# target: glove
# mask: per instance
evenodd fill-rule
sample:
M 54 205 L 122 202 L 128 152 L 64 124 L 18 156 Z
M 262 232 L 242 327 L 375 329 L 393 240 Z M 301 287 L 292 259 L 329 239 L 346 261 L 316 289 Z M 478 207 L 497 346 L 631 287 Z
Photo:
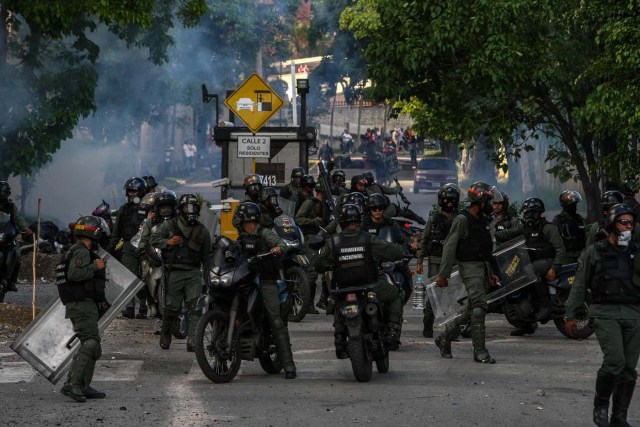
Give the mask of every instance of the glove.
M 447 287 L 448 285 L 448 280 L 445 278 L 441 276 L 437 276 L 435 282 L 436 286 L 439 287 Z
M 107 301 L 102 301 L 97 303 L 96 303 L 98 311 L 98 317 L 99 319 L 104 316 L 104 314 L 108 311 L 111 306 L 111 304 Z
M 566 319 L 565 322 L 565 332 L 570 335 L 573 336 L 577 328 L 577 324 L 578 320 L 576 319 Z

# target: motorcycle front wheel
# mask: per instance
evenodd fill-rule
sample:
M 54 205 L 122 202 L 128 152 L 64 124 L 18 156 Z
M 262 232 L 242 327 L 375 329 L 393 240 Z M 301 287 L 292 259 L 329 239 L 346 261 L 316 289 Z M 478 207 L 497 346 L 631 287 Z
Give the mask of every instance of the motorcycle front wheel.
M 172 334 L 175 338 L 180 339 L 185 339 L 188 335 L 188 328 L 189 328 L 187 315 L 184 313 L 182 313 L 178 316 L 177 316 L 172 326 Z
M 362 336 L 361 336 L 356 339 L 349 338 L 348 345 L 348 350 L 353 372 L 355 377 L 358 382 L 369 382 L 372 376 L 372 363 L 373 363 L 371 354 L 365 341 Z
M 389 351 L 380 344 L 376 356 L 375 360 L 376 366 L 378 373 L 388 373 L 389 369 Z
M 285 279 L 287 283 L 289 291 L 289 298 L 291 302 L 291 309 L 288 316 L 289 321 L 294 322 L 300 322 L 306 315 L 310 302 L 310 288 L 308 275 L 305 270 L 297 266 L 291 266 L 285 272 Z
M 215 383 L 229 383 L 237 374 L 241 364 L 241 358 L 239 338 L 237 332 L 234 332 L 230 348 L 227 342 L 228 330 L 228 320 L 224 314 L 218 311 L 212 310 L 203 315 L 197 325 L 195 350 L 197 362 L 205 376 Z

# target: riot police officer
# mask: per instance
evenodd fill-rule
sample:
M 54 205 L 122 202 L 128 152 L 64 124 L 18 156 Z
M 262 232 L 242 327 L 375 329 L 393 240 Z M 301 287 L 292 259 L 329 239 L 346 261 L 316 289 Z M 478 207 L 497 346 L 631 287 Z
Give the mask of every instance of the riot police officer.
M 290 183 L 283 187 L 280 191 L 280 197 L 293 201 L 295 200 L 300 190 L 300 188 L 302 177 L 306 175 L 305 169 L 301 167 L 297 167 L 292 169 L 291 175 L 291 179 Z
M 167 264 L 169 277 L 166 304 L 163 316 L 160 337 L 160 348 L 169 349 L 171 342 L 171 327 L 178 315 L 184 302 L 188 310 L 189 316 L 188 320 L 189 328 L 187 343 L 187 351 L 195 351 L 196 326 L 201 315 L 196 308 L 196 302 L 202 291 L 201 273 L 208 274 L 208 268 L 209 258 L 212 246 L 208 230 L 198 221 L 200 210 L 200 203 L 196 195 L 190 194 L 183 194 L 178 201 L 178 218 L 173 218 L 163 222 L 158 229 L 149 238 L 151 245 L 162 250 Z
M 440 209 L 438 212 L 430 214 L 419 244 L 417 253 L 416 274 L 423 274 L 424 270 L 423 263 L 425 258 L 428 258 L 428 268 L 427 273 L 429 277 L 436 275 L 440 269 L 442 253 L 444 242 L 450 231 L 454 217 L 457 213 L 459 204 L 460 194 L 459 188 L 454 185 L 443 185 L 438 192 L 438 205 Z M 428 338 L 433 338 L 433 327 L 435 316 L 429 299 L 423 312 L 423 337 Z
M 130 242 L 132 238 L 136 235 L 142 222 L 146 217 L 146 211 L 139 206 L 140 202 L 146 191 L 146 183 L 142 178 L 136 177 L 132 177 L 126 181 L 124 188 L 128 202 L 118 209 L 114 226 L 109 245 L 109 252 L 118 258 L 123 265 L 137 277 L 140 277 L 140 265 L 138 251 Z M 130 300 L 122 314 L 124 318 L 135 318 L 135 297 Z M 139 297 L 139 308 L 146 312 L 146 305 L 143 300 L 145 296 L 142 292 Z
M 243 182 L 243 188 L 245 192 L 245 200 L 250 201 L 256 204 L 260 205 L 262 192 L 263 188 L 262 179 L 260 175 L 255 174 L 251 174 L 246 176 Z M 237 206 L 232 218 L 232 225 L 241 232 L 241 224 L 236 216 L 238 207 Z
M 314 195 L 314 191 L 316 187 L 316 183 L 315 178 L 311 175 L 306 175 L 302 177 L 300 184 L 300 189 L 297 195 L 296 200 L 294 212 L 295 212 L 294 217 L 295 217 L 303 204 L 309 199 L 313 199 Z
M 274 187 L 266 187 L 261 191 L 260 216 L 260 226 L 271 229 L 274 225 L 274 219 L 283 214 L 283 210 L 279 206 L 278 194 Z
M 624 201 L 624 195 L 620 192 L 615 190 L 611 190 L 604 193 L 601 199 L 601 207 L 603 215 L 600 220 L 589 225 L 588 228 L 586 247 L 587 247 L 599 240 L 606 240 L 609 234 L 605 227 L 605 222 L 611 207 Z M 640 225 L 636 223 L 633 230 L 632 235 L 634 241 L 640 241 Z
M 385 195 L 402 195 L 402 187 L 399 185 L 392 187 L 381 185 L 375 181 L 373 173 L 369 171 L 363 173 L 362 177 L 366 180 L 366 195 L 369 195 L 377 193 Z M 397 205 L 390 203 L 385 211 L 385 217 L 390 218 L 398 216 L 406 218 L 417 222 L 418 224 L 425 225 L 426 221 L 406 206 L 403 210 Z
M 258 263 L 260 282 L 260 288 L 264 309 L 266 310 L 276 345 L 276 350 L 279 360 L 283 365 L 286 380 L 296 378 L 296 368 L 292 355 L 289 335 L 287 327 L 282 318 L 280 307 L 278 280 L 281 265 L 278 258 L 267 259 Z M 253 203 L 243 202 L 239 206 L 237 215 L 242 224 L 242 231 L 238 239 L 244 253 L 250 257 L 269 251 L 277 257 L 286 254 L 287 247 L 277 234 L 272 230 L 261 227 L 258 222 L 260 214 L 259 207 Z
M 343 170 L 337 169 L 332 172 L 331 177 L 331 194 L 339 198 L 340 197 L 348 192 L 345 187 L 346 179 L 346 175 Z
M 388 312 L 388 323 L 389 333 L 385 345 L 391 350 L 396 350 L 399 345 L 399 330 L 402 313 L 402 301 L 401 296 L 397 288 L 386 281 L 377 268 L 377 263 L 383 261 L 394 261 L 403 258 L 403 252 L 400 246 L 379 239 L 375 236 L 359 229 L 362 221 L 362 211 L 355 205 L 347 203 L 341 206 L 340 219 L 341 232 L 329 238 L 326 245 L 315 260 L 314 265 L 318 272 L 322 273 L 333 269 L 333 284 L 347 284 L 351 286 L 367 285 L 373 283 L 377 284 L 370 290 L 376 293 L 378 300 L 386 305 Z M 336 311 L 334 318 L 336 355 L 340 359 L 347 359 L 347 335 L 342 316 Z M 346 253 L 350 255 L 347 259 L 340 255 Z
M 142 177 L 146 184 L 146 194 L 158 192 L 157 191 L 158 184 L 154 176 L 150 175 L 147 175 Z
M 582 201 L 582 197 L 578 191 L 566 190 L 560 194 L 559 199 L 562 208 L 562 212 L 554 217 L 553 224 L 557 226 L 565 246 L 566 252 L 565 258 L 560 260 L 561 264 L 575 263 L 580 255 L 586 244 L 586 232 L 584 219 L 577 211 L 577 204 Z
M 510 229 L 513 225 L 515 221 L 514 215 L 509 211 L 509 199 L 508 195 L 504 192 L 502 192 L 502 202 L 493 202 L 493 212 L 490 225 L 494 233 L 501 230 Z
M 11 194 L 11 189 L 8 181 L 0 181 L 0 212 L 10 215 L 10 220 L 13 226 L 20 233 L 30 236 L 32 233 L 27 226 L 26 222 L 19 214 L 17 207 L 9 197 Z M 4 254 L 5 258 L 5 263 L 7 270 L 7 286 L 6 290 L 12 292 L 17 292 L 16 284 L 21 265 L 20 258 L 20 249 L 17 244 L 10 250 Z M 1 263 L 0 268 L 2 268 Z
M 486 218 L 493 210 L 491 201 L 502 201 L 502 196 L 498 190 L 483 182 L 475 182 L 469 187 L 467 201 L 471 204 L 454 218 L 451 229 L 443 245 L 440 269 L 435 282 L 437 287 L 446 287 L 453 267 L 457 262 L 460 275 L 468 294 L 469 300 L 468 308 L 464 315 L 458 317 L 447 325 L 445 330 L 434 340 L 443 358 L 452 358 L 451 341 L 459 336 L 461 326 L 471 322 L 471 330 L 474 361 L 481 363 L 496 363 L 485 346 L 485 320 L 487 309 L 487 292 L 490 281 L 496 282 L 498 278 L 493 274 L 490 263 L 493 244 L 489 224 Z
M 65 383 L 60 392 L 78 402 L 84 402 L 88 399 L 104 398 L 106 394 L 91 387 L 96 362 L 102 355 L 98 325 L 98 319 L 108 308 L 105 293 L 106 277 L 105 272 L 106 262 L 95 253 L 98 248 L 97 241 L 101 238 L 103 233 L 109 234 L 102 219 L 92 216 L 83 216 L 76 221 L 74 228 L 76 242 L 62 258 L 62 275 L 58 275 L 57 282 L 60 299 L 65 306 L 65 317 L 71 320 L 74 331 L 81 343 L 78 351 L 75 355 Z
M 635 387 L 637 375 L 636 369 L 640 352 L 640 253 L 640 246 L 631 240 L 632 230 L 636 220 L 635 212 L 632 207 L 626 204 L 617 204 L 610 208 L 606 221 L 606 228 L 609 234 L 606 240 L 601 240 L 586 248 L 579 260 L 576 274 L 567 303 L 565 328 L 569 334 L 573 333 L 577 324 L 576 319 L 583 309 L 588 290 L 592 298 L 588 316 L 594 319 L 594 329 L 603 354 L 603 361 L 596 378 L 593 418 L 594 423 L 599 426 L 628 426 L 627 413 Z M 611 419 L 608 418 L 609 401 L 613 394 Z

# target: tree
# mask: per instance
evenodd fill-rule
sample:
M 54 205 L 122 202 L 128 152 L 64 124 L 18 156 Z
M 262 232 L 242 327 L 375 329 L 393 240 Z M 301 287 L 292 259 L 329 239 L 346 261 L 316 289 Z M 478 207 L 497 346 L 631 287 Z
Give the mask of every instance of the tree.
M 441 0 L 399 3 L 392 0 L 358 0 L 354 6 L 346 9 L 342 16 L 342 24 L 358 38 L 367 40 L 368 76 L 374 81 L 377 97 L 397 100 L 409 105 L 418 130 L 440 138 L 460 143 L 473 140 L 479 135 L 486 135 L 496 163 L 501 164 L 504 156 L 520 157 L 522 151 L 534 150 L 535 139 L 524 139 L 526 135 L 546 134 L 557 138 L 558 144 L 550 150 L 546 160 L 556 162 L 549 171 L 563 180 L 580 180 L 588 203 L 589 217 L 593 219 L 599 215 L 600 179 L 607 175 L 616 177 L 620 168 L 615 159 L 631 157 L 633 135 L 638 135 L 639 109 L 637 102 L 639 91 L 638 10 L 623 1 L 538 0 L 526 1 Z M 607 158 L 599 158 L 595 147 L 602 141 L 613 141 L 614 153 Z M 631 174 L 638 174 L 637 162 Z M 513 138 L 514 131 L 523 139 Z

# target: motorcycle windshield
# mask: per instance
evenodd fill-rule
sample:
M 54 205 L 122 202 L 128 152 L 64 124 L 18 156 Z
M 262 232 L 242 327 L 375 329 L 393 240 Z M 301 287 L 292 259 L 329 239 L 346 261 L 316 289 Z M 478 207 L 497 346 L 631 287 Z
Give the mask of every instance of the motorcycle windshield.
M 494 259 L 493 268 L 498 270 L 497 275 L 501 278 L 500 286 L 490 288 L 487 298 L 488 305 L 537 281 L 537 278 L 529 257 L 528 252 L 524 245 L 524 239 L 519 238 L 501 245 L 494 253 Z M 468 306 L 468 296 L 463 281 L 456 269 L 450 277 L 446 288 L 439 288 L 435 286 L 435 277 L 430 278 L 427 288 L 427 294 L 434 310 L 437 324 L 441 326 L 445 325 L 464 313 Z
M 234 273 L 232 283 L 235 284 L 240 282 L 246 279 L 251 273 L 249 263 L 247 258 L 243 256 L 242 258 L 238 260 L 236 269 Z
M 283 239 L 291 241 L 301 241 L 301 233 L 299 228 L 295 222 L 292 218 L 286 215 L 281 215 L 274 220 L 274 229 L 279 236 Z
M 282 197 L 280 197 L 279 200 L 279 207 L 283 210 L 283 214 L 280 216 L 287 216 L 291 218 L 295 217 L 295 204 L 296 204 L 294 200 L 289 200 Z
M 384 240 L 390 243 L 395 243 L 399 242 L 402 237 L 402 232 L 399 228 L 390 226 L 384 226 L 379 230 L 378 237 L 382 240 Z

